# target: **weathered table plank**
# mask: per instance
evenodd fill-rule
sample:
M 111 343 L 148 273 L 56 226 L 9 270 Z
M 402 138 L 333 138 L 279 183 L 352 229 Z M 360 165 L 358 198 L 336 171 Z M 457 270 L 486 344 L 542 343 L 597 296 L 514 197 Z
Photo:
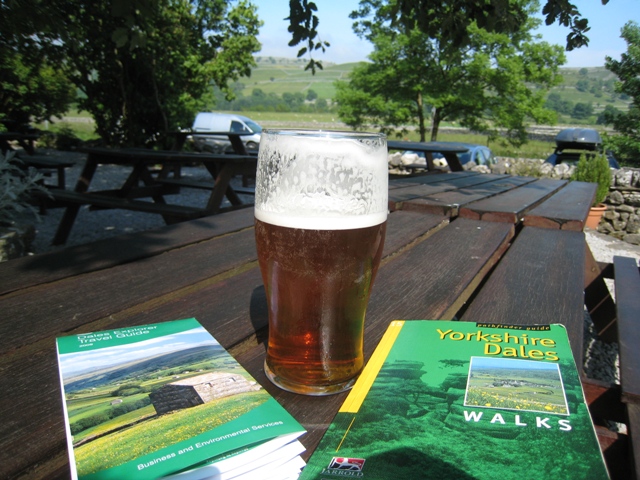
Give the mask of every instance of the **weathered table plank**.
M 410 186 L 423 185 L 442 182 L 443 180 L 457 178 L 476 177 L 480 175 L 479 172 L 465 171 L 463 172 L 457 172 L 453 174 L 444 173 L 432 174 L 421 176 L 410 176 L 395 178 L 389 182 L 389 190 L 391 191 L 400 188 L 404 188 Z
M 452 318 L 468 298 L 488 269 L 492 267 L 506 248 L 514 233 L 513 226 L 462 219 L 457 219 L 446 227 L 435 233 L 425 241 L 414 246 L 406 254 L 392 260 L 393 268 L 386 268 L 379 273 L 380 283 L 385 285 L 385 295 L 372 298 L 369 308 L 376 318 L 381 318 L 385 321 L 396 319 L 443 319 Z M 403 302 L 394 301 L 394 296 L 402 296 Z M 427 263 L 423 259 L 430 259 Z
M 577 365 L 581 368 L 582 362 L 584 266 L 585 262 L 584 233 L 580 232 L 553 230 L 525 226 L 484 285 L 481 291 L 464 312 L 462 320 L 493 323 L 507 323 L 521 325 L 560 323 L 566 326 Z M 539 248 L 542 244 L 547 248 Z M 508 296 L 505 292 L 511 292 Z
M 566 181 L 556 180 L 543 178 L 514 189 L 507 192 L 501 195 L 478 201 L 460 209 L 459 215 L 463 217 L 491 221 L 505 222 L 514 224 L 519 222 L 523 218 L 524 214 L 536 206 L 566 184 Z
M 632 451 L 630 456 L 634 459 L 640 459 L 640 405 L 635 403 L 631 403 L 627 405 L 628 413 L 629 436 L 631 437 L 631 447 Z M 632 469 L 633 478 L 640 479 L 640 463 L 631 461 L 630 469 Z
M 18 348 L 46 336 L 66 331 L 71 332 L 77 328 L 99 330 L 103 327 L 101 323 L 91 323 L 128 308 L 138 307 L 166 293 L 175 292 L 201 281 L 213 278 L 231 270 L 239 268 L 256 259 L 254 233 L 251 228 L 234 234 L 214 238 L 185 249 L 175 249 L 163 255 L 147 258 L 137 261 L 40 286 L 36 290 L 24 289 L 3 300 L 3 313 L 10 318 L 20 318 L 22 329 L 17 329 L 9 323 L 0 323 L 0 350 Z M 49 321 L 45 324 L 39 320 L 44 315 Z M 38 299 L 37 303 L 32 302 L 35 295 Z
M 533 182 L 536 179 L 524 177 L 506 177 L 503 175 L 487 175 L 488 178 L 493 178 L 489 182 L 475 185 L 468 188 L 463 188 L 430 195 L 423 197 L 405 201 L 402 205 L 402 210 L 413 211 L 420 211 L 454 217 L 458 215 L 459 209 L 469 204 L 510 190 L 518 186 Z
M 425 178 L 431 181 L 416 184 L 412 182 L 403 188 L 396 188 L 389 191 L 389 206 L 390 210 L 398 210 L 403 208 L 403 203 L 414 199 L 424 197 L 438 193 L 462 188 L 474 185 L 483 184 L 494 180 L 499 176 L 489 175 L 469 175 L 465 176 L 457 175 L 434 175 L 430 177 L 416 177 L 419 179 Z
M 525 215 L 523 223 L 526 226 L 530 226 L 578 231 L 582 231 L 591 206 L 595 197 L 597 184 L 572 181 L 540 205 L 536 207 Z

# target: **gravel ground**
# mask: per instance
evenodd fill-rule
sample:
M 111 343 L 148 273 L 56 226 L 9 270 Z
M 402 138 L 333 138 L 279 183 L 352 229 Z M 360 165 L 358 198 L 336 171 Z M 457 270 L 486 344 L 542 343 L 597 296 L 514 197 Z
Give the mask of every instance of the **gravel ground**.
M 164 225 L 162 218 L 158 215 L 120 210 L 107 210 L 89 211 L 87 207 L 82 207 L 77 218 L 66 246 L 77 245 L 122 234 L 153 229 Z M 585 310 L 585 371 L 590 377 L 610 382 L 619 382 L 618 373 L 618 344 L 607 344 L 600 341 L 595 336 L 589 315 Z M 597 261 L 611 262 L 614 255 L 619 255 L 640 258 L 640 246 L 631 245 L 611 237 L 587 229 L 586 234 L 587 241 Z M 37 234 L 33 249 L 36 254 L 62 248 L 49 245 L 63 213 L 63 209 L 52 209 L 42 216 L 42 221 L 37 226 Z M 129 170 L 120 166 L 104 166 L 98 169 L 91 186 L 96 189 L 110 188 L 123 182 L 128 174 Z M 209 192 L 195 189 L 183 189 L 183 193 L 170 199 L 182 205 L 203 206 Z M 76 166 L 67 171 L 67 188 L 73 188 L 80 172 L 84 157 L 83 154 L 51 151 L 50 156 L 70 158 L 77 161 Z M 183 169 L 183 176 L 193 179 L 210 180 L 209 175 L 203 167 L 189 167 Z M 247 201 L 253 201 L 252 196 L 240 196 Z M 612 283 L 608 283 L 610 290 L 614 296 Z
M 599 340 L 595 334 L 589 314 L 585 309 L 585 353 L 584 357 L 585 365 L 585 372 L 589 377 L 613 383 L 619 383 L 619 366 L 618 343 L 606 343 Z M 609 236 L 587 229 L 585 233 L 588 244 L 596 260 L 602 262 L 612 262 L 614 256 L 625 256 L 640 259 L 640 246 L 632 245 Z M 613 298 L 615 299 L 615 290 L 612 280 L 605 280 Z

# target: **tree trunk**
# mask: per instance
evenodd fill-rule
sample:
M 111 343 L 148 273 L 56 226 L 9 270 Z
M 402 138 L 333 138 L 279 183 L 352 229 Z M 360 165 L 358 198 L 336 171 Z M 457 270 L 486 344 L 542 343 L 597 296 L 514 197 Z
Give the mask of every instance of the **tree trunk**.
M 431 137 L 431 141 L 437 141 L 437 137 L 438 133 L 439 125 L 441 121 L 440 112 L 438 108 L 433 108 L 432 122 Z
M 418 124 L 419 128 L 420 142 L 425 142 L 426 132 L 424 113 L 423 104 L 423 98 L 421 94 L 422 93 L 418 93 L 417 102 Z

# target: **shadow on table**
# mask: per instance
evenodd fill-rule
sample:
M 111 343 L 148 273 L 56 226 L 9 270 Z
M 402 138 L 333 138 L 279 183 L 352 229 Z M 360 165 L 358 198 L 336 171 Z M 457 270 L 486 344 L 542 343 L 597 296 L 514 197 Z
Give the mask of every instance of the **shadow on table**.
M 267 347 L 268 328 L 266 327 L 268 324 L 268 308 L 266 296 L 266 291 L 264 285 L 262 285 L 253 289 L 250 301 L 250 320 L 256 333 L 258 341 L 263 345 L 265 352 Z
M 331 462 L 323 468 L 337 467 L 335 460 L 346 462 L 347 466 L 342 469 L 334 468 L 332 472 L 337 472 L 347 478 L 351 478 L 359 473 L 366 478 L 368 472 L 378 478 L 421 479 L 443 479 L 472 480 L 477 477 L 470 475 L 453 464 L 451 459 L 443 458 L 438 458 L 432 453 L 426 453 L 417 448 L 407 446 L 399 448 L 395 448 L 365 457 L 362 473 L 354 471 L 355 467 L 348 468 L 348 457 L 338 457 L 337 454 L 332 457 L 327 456 Z
M 125 234 L 106 239 L 23 258 L 12 260 L 0 268 L 0 294 L 37 284 L 41 284 L 84 273 L 101 270 L 163 253 L 169 250 L 213 237 L 218 221 L 215 216 L 162 227 L 144 232 Z

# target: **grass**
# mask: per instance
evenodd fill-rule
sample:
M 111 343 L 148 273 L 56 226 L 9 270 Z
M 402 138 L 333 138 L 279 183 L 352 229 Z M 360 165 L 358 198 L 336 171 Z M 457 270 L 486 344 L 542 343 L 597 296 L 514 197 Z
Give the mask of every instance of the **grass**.
M 286 59 L 272 59 L 261 56 L 258 61 L 258 66 L 252 70 L 251 76 L 241 78 L 240 81 L 244 86 L 242 93 L 248 97 L 254 89 L 258 88 L 267 93 L 275 93 L 279 95 L 286 92 L 293 93 L 305 93 L 310 89 L 314 90 L 321 98 L 329 99 L 335 96 L 334 81 L 345 79 L 357 63 L 337 64 L 326 64 L 323 70 L 318 70 L 314 76 L 309 72 L 304 70 L 305 63 L 297 61 L 286 61 Z
M 236 418 L 251 410 L 264 402 L 269 397 L 263 389 L 259 391 L 225 398 L 198 406 L 163 415 L 153 420 L 146 421 L 121 431 L 97 439 L 74 449 L 79 476 L 91 473 L 118 465 L 205 432 Z
M 242 114 L 251 118 L 267 128 L 301 128 L 308 129 L 318 128 L 351 130 L 341 124 L 336 113 L 307 113 L 285 112 L 241 112 Z M 545 158 L 552 153 L 555 146 L 553 142 L 548 142 L 533 140 L 518 148 L 506 145 L 499 141 L 489 142 L 486 135 L 467 133 L 454 133 L 442 132 L 438 137 L 438 141 L 454 141 L 481 144 L 489 146 L 496 156 L 531 158 Z M 93 122 L 64 121 L 48 125 L 48 132 L 59 132 L 69 128 L 76 136 L 84 141 L 97 138 L 97 136 L 93 131 Z M 412 141 L 419 141 L 419 136 L 417 132 L 409 132 L 406 138 Z M 69 113 L 69 118 L 73 120 L 77 118 L 91 118 L 86 114 L 82 116 L 73 111 Z M 42 124 L 36 126 L 45 131 Z
M 335 94 L 334 81 L 346 79 L 357 63 L 337 64 L 326 63 L 323 70 L 318 70 L 315 76 L 304 70 L 305 60 L 267 57 L 257 57 L 257 66 L 250 77 L 243 77 L 240 81 L 244 86 L 242 93 L 249 96 L 254 88 L 260 88 L 266 93 L 305 93 L 311 88 L 322 98 L 333 98 Z M 627 109 L 630 101 L 625 101 L 604 91 L 600 98 L 589 92 L 581 92 L 576 89 L 576 82 L 586 79 L 605 81 L 615 79 L 615 75 L 602 67 L 587 68 L 587 75 L 582 75 L 579 69 L 565 68 L 561 70 L 565 81 L 550 91 L 560 94 L 563 99 L 576 103 L 592 103 L 595 112 L 602 110 L 606 105 L 611 104 L 621 110 Z M 348 129 L 342 125 L 336 113 L 310 113 L 240 112 L 269 128 L 303 128 Z M 545 158 L 554 150 L 554 142 L 531 141 L 519 148 L 510 146 L 498 141 L 489 143 L 486 136 L 471 134 L 453 134 L 444 132 L 439 135 L 439 141 L 459 141 L 488 145 L 497 156 L 532 158 Z M 63 120 L 54 123 L 35 125 L 42 130 L 57 133 L 70 131 L 83 141 L 97 138 L 90 115 L 86 112 L 71 110 Z M 559 115 L 559 124 L 590 126 L 589 120 L 579 121 L 570 117 Z M 411 140 L 418 140 L 418 135 L 414 131 L 406 137 Z

